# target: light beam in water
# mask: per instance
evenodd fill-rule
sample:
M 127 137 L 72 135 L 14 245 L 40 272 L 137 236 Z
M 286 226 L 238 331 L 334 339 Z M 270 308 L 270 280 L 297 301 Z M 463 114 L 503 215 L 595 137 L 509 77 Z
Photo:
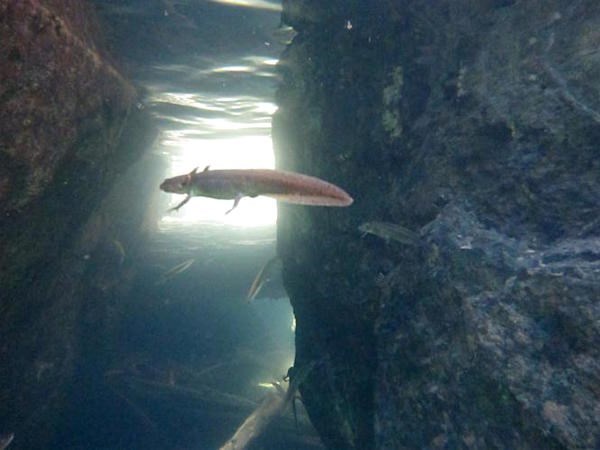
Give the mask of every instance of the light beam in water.
M 171 166 L 167 177 L 189 172 L 197 166 L 202 171 L 207 165 L 212 169 L 274 168 L 274 159 L 271 138 L 267 136 L 242 136 L 222 139 L 199 139 L 179 140 L 173 143 L 177 147 L 170 151 L 171 159 Z M 179 223 L 203 223 L 224 224 L 243 227 L 253 227 L 274 225 L 277 218 L 276 200 L 264 197 L 250 198 L 245 197 L 240 202 L 239 206 L 229 214 L 225 214 L 232 206 L 232 201 L 226 200 L 218 200 L 202 197 L 194 197 L 187 206 L 176 212 L 166 213 L 162 221 L 172 224 Z M 181 201 L 182 197 L 177 195 L 171 195 L 169 207 L 173 207 Z
M 281 5 L 264 0 L 208 0 L 212 2 L 224 4 L 235 6 L 245 7 L 273 11 L 280 12 L 282 9 Z

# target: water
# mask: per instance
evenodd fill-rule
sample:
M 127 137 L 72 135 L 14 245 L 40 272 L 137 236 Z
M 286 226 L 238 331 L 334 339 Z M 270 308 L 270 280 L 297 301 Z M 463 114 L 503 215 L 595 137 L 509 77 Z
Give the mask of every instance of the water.
M 226 215 L 232 202 L 195 198 L 176 213 L 167 210 L 181 201 L 183 197 L 157 192 L 161 179 L 186 173 L 195 168 L 274 168 L 274 160 L 270 135 L 270 117 L 275 110 L 274 97 L 277 58 L 283 47 L 274 36 L 279 24 L 280 7 L 277 2 L 152 2 L 131 1 L 127 2 L 96 2 L 104 20 L 112 24 L 111 44 L 126 64 L 131 77 L 144 91 L 144 99 L 137 107 L 148 110 L 159 129 L 158 139 L 144 159 L 154 168 L 156 190 L 140 201 L 147 203 L 150 226 L 144 241 L 131 256 L 126 248 L 125 261 L 135 255 L 135 276 L 126 298 L 119 299 L 122 316 L 116 339 L 119 358 L 108 358 L 111 367 L 103 371 L 107 389 L 97 393 L 91 409 L 88 400 L 78 402 L 83 411 L 57 440 L 81 448 L 216 448 L 231 436 L 240 423 L 273 387 L 268 384 L 282 378 L 294 361 L 293 314 L 279 275 L 275 272 L 256 300 L 248 304 L 244 297 L 261 266 L 275 255 L 276 202 L 268 199 L 243 199 L 237 209 Z M 286 435 L 297 436 L 285 421 L 263 442 L 264 448 L 279 448 L 286 443 Z M 132 168 L 131 184 L 148 175 L 147 170 Z M 81 377 L 99 376 L 95 368 L 83 367 Z M 185 262 L 190 267 L 168 276 L 169 270 Z M 96 415 L 102 418 L 104 431 L 95 430 Z

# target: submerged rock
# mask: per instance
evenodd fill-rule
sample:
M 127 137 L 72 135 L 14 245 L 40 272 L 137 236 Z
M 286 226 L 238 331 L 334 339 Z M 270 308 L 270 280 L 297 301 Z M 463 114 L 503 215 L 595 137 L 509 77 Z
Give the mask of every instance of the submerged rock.
M 138 96 L 132 84 L 122 76 L 109 56 L 102 50 L 100 30 L 91 7 L 85 1 L 57 0 L 9 0 L 0 2 L 0 178 L 0 340 L 0 422 L 15 433 L 15 448 L 55 448 L 63 444 L 54 440 L 63 414 L 65 422 L 74 418 L 65 408 L 69 397 L 85 391 L 86 384 L 74 376 L 78 359 L 88 348 L 81 341 L 82 334 L 100 329 L 99 335 L 110 328 L 107 303 L 95 303 L 91 287 L 81 282 L 84 272 L 89 275 L 88 284 L 94 284 L 91 268 L 98 264 L 96 246 L 106 246 L 105 230 L 119 221 L 114 197 L 110 207 L 98 208 L 120 172 L 124 172 L 151 136 L 145 117 L 136 107 Z M 115 270 L 104 280 L 105 290 L 115 288 L 117 275 Z M 95 313 L 93 326 L 82 325 L 91 310 Z M 127 204 L 130 223 L 138 219 Z M 113 251 L 112 267 L 119 265 L 119 256 Z M 101 345 L 95 345 L 94 352 L 101 353 Z
M 600 169 L 597 143 L 600 136 L 600 61 L 598 57 L 600 7 L 593 1 L 471 2 L 383 1 L 371 2 L 337 1 L 313 10 L 311 1 L 286 1 L 283 16 L 299 32 L 280 62 L 282 78 L 274 129 L 279 167 L 322 176 L 346 188 L 356 203 L 345 212 L 280 208 L 278 242 L 284 278 L 297 318 L 297 365 L 316 360 L 315 368 L 300 390 L 313 421 L 329 448 L 597 448 L 600 425 L 600 305 Z M 424 243 L 417 248 L 361 237 L 356 227 L 367 221 L 391 222 L 419 232 Z
M 4 214 L 17 213 L 42 195 L 47 186 L 55 181 L 56 173 L 65 164 L 74 161 L 91 163 L 94 158 L 101 160 L 114 152 L 114 147 L 102 143 L 117 140 L 122 126 L 121 122 L 134 103 L 136 93 L 131 84 L 124 79 L 97 43 L 98 24 L 89 19 L 92 10 L 85 2 L 24 0 L 4 2 L 0 9 L 1 52 L 3 63 L 0 69 L 2 107 L 0 113 L 3 141 L 0 181 L 0 205 Z

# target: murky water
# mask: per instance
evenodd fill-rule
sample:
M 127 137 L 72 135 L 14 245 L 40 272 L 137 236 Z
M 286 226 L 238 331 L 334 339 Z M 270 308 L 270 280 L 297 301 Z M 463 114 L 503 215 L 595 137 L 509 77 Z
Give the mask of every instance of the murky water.
M 278 273 L 274 273 L 254 302 L 246 302 L 247 292 L 261 266 L 276 254 L 276 201 L 246 198 L 228 215 L 232 202 L 195 197 L 178 212 L 167 211 L 182 200 L 181 196 L 155 192 L 150 194 L 152 215 L 157 221 L 142 252 L 138 277 L 123 328 L 127 359 L 122 367 L 115 369 L 111 379 L 115 392 L 123 399 L 132 417 L 148 429 L 159 429 L 161 445 L 177 436 L 178 444 L 209 448 L 232 434 L 243 416 L 252 410 L 243 403 L 260 401 L 268 391 L 270 382 L 281 379 L 293 362 L 293 314 Z M 149 109 L 161 133 L 149 156 L 164 168 L 161 179 L 156 179 L 156 190 L 163 178 L 186 173 L 195 168 L 274 168 L 274 159 L 270 134 L 271 116 L 276 109 L 274 102 L 277 57 L 283 48 L 278 33 L 280 4 L 266 1 L 162 2 L 149 4 L 133 1 L 104 4 L 101 8 L 104 18 L 117 24 L 113 43 L 130 63 L 131 75 L 145 91 L 145 100 L 139 107 Z M 177 390 L 199 396 L 197 404 L 182 405 Z M 153 410 L 154 400 L 162 395 L 167 403 L 163 411 Z M 188 426 L 182 427 L 182 407 L 196 410 L 187 417 Z M 199 394 L 199 389 L 208 389 L 210 394 Z M 159 383 L 151 389 L 147 383 Z

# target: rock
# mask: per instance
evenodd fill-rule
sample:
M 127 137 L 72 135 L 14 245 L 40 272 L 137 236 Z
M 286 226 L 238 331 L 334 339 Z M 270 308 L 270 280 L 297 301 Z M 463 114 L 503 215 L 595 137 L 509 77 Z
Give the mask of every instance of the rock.
M 281 60 L 282 85 L 277 96 L 280 108 L 274 120 L 277 159 L 282 169 L 294 169 L 333 181 L 354 196 L 355 204 L 348 210 L 332 211 L 280 208 L 278 242 L 286 285 L 297 316 L 297 365 L 317 360 L 317 367 L 300 389 L 314 424 L 330 448 L 597 448 L 600 411 L 600 229 L 600 166 L 597 144 L 600 133 L 600 61 L 595 50 L 600 42 L 600 7 L 593 1 L 470 2 L 372 1 L 368 12 L 357 2 L 334 2 L 308 22 L 297 18 L 308 2 L 288 0 L 282 16 L 300 32 Z M 417 249 L 359 234 L 356 227 L 367 221 L 389 221 L 420 232 L 423 244 Z
M 94 144 L 101 144 L 105 141 L 115 141 L 121 129 L 121 122 L 134 103 L 136 93 L 131 84 L 122 77 L 94 40 L 94 33 L 98 33 L 98 26 L 88 18 L 91 13 L 89 6 L 83 2 L 25 0 L 4 2 L 0 9 L 1 26 L 0 30 L 2 58 L 4 62 L 0 68 L 2 108 L 0 118 L 2 137 L 2 163 L 0 202 L 3 214 L 19 212 L 41 196 L 48 185 L 55 181 L 56 173 L 66 161 L 91 161 L 94 157 L 100 160 L 109 156 L 115 149 L 105 145 L 100 149 L 104 154 L 94 155 Z
M 137 109 L 138 96 L 132 84 L 124 78 L 101 46 L 98 26 L 93 11 L 86 2 L 65 0 L 10 0 L 0 2 L 0 166 L 0 338 L 0 399 L 0 422 L 15 432 L 15 446 L 22 448 L 50 448 L 69 395 L 74 395 L 76 361 L 81 355 L 81 321 L 90 290 L 81 282 L 82 276 L 95 261 L 89 259 L 97 245 L 104 245 L 103 231 L 119 219 L 97 210 L 120 172 L 124 172 L 148 140 L 150 133 L 144 113 Z M 106 312 L 106 303 L 95 306 Z

